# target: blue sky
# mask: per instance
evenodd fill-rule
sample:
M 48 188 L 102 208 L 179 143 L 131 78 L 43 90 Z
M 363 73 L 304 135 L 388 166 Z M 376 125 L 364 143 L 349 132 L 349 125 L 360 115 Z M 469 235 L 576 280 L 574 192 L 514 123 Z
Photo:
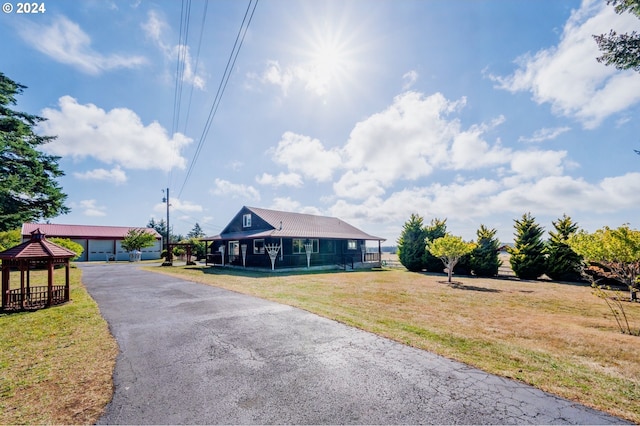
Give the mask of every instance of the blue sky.
M 566 213 L 587 230 L 627 223 L 637 229 L 640 200 L 640 157 L 632 150 L 640 148 L 640 73 L 622 72 L 595 62 L 599 53 L 592 36 L 614 28 L 621 32 L 640 29 L 640 20 L 630 15 L 617 15 L 601 1 L 397 0 L 331 1 L 260 0 L 208 132 L 206 124 L 228 60 L 250 2 L 236 0 L 192 1 L 188 15 L 185 1 L 106 1 L 48 0 L 43 14 L 3 13 L 0 17 L 0 72 L 28 87 L 16 108 L 48 118 L 37 131 L 59 137 L 43 149 L 62 157 L 60 165 L 67 175 L 60 180 L 73 212 L 50 220 L 54 223 L 141 226 L 166 215 L 162 189 L 170 188 L 173 232 L 186 234 L 197 221 L 208 235 L 217 235 L 243 205 L 339 217 L 394 245 L 408 216 L 416 212 L 426 219 L 446 218 L 449 232 L 472 240 L 480 224 L 497 229 L 501 241 L 513 241 L 513 220 L 529 211 L 547 231 L 552 222 Z

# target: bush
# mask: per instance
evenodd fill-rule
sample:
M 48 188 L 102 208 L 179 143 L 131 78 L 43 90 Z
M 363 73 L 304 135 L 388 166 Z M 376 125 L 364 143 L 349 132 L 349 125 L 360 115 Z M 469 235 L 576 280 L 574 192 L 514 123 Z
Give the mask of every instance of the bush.
M 84 250 L 83 246 L 69 239 L 57 238 L 53 237 L 55 238 L 47 239 L 51 242 L 72 251 L 77 255 L 70 260 L 75 260 L 79 258 L 83 254 Z

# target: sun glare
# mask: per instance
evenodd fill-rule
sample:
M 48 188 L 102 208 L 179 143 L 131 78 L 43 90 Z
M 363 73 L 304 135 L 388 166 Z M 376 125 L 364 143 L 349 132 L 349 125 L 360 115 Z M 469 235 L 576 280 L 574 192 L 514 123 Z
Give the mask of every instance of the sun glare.
M 348 74 L 349 64 L 349 58 L 345 49 L 338 42 L 319 41 L 313 47 L 310 53 L 309 75 L 308 85 L 321 95 L 325 94 L 331 86 L 343 84 L 345 79 L 349 78 Z

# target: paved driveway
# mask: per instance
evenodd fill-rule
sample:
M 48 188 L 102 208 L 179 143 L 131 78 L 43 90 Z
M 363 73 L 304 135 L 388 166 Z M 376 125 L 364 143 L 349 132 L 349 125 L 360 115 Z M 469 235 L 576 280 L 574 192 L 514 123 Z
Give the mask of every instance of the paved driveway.
M 469 367 L 291 307 L 224 290 L 142 270 L 127 264 L 82 265 L 83 281 L 100 308 L 120 346 L 114 375 L 115 393 L 99 423 L 104 424 L 600 424 L 621 423 L 621 420 L 507 379 L 497 377 Z

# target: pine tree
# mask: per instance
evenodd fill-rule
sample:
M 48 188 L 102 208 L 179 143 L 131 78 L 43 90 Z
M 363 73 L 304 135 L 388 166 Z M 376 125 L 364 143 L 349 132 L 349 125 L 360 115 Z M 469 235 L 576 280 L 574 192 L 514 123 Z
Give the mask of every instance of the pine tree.
M 471 254 L 471 261 L 470 259 L 471 268 L 475 275 L 485 277 L 492 277 L 497 275 L 499 268 L 502 264 L 499 258 L 498 250 L 500 245 L 499 240 L 495 236 L 498 230 L 494 229 L 489 229 L 482 224 L 476 233 L 477 237 L 477 245 Z
M 426 242 L 430 242 L 443 237 L 447 234 L 446 219 L 435 218 L 430 222 L 429 226 L 425 227 L 425 232 Z M 427 250 L 425 250 L 423 261 L 423 266 L 428 272 L 443 273 L 445 268 L 443 262 L 437 257 L 432 254 Z
M 426 243 L 425 245 L 426 234 L 423 223 L 423 218 L 416 214 L 412 214 L 409 220 L 403 226 L 403 230 L 398 240 L 398 249 L 397 251 L 399 260 L 409 271 L 421 271 L 424 267 L 423 263 L 426 252 Z
M 33 130 L 44 118 L 22 112 L 14 111 L 9 107 L 16 104 L 16 95 L 21 94 L 26 87 L 13 81 L 0 72 L 0 231 L 8 231 L 19 227 L 25 222 L 51 218 L 70 211 L 64 204 L 68 195 L 63 193 L 56 179 L 64 175 L 58 164 L 59 157 L 45 154 L 37 150 L 40 146 L 55 139 L 55 137 L 37 135 Z
M 190 239 L 195 239 L 200 238 L 205 236 L 204 232 L 198 223 L 196 222 L 192 230 L 187 234 L 187 238 Z
M 556 231 L 549 231 L 551 237 L 547 246 L 546 273 L 552 280 L 569 281 L 581 281 L 581 265 L 582 259 L 568 244 L 568 240 L 578 231 L 578 225 L 572 222 L 570 217 L 563 215 L 563 217 L 552 223 Z
M 521 279 L 536 279 L 544 273 L 546 264 L 545 255 L 545 245 L 542 239 L 544 229 L 540 227 L 530 213 L 525 213 L 520 220 L 514 220 L 515 224 L 515 246 L 508 250 L 511 255 L 510 262 L 512 269 L 517 277 Z

